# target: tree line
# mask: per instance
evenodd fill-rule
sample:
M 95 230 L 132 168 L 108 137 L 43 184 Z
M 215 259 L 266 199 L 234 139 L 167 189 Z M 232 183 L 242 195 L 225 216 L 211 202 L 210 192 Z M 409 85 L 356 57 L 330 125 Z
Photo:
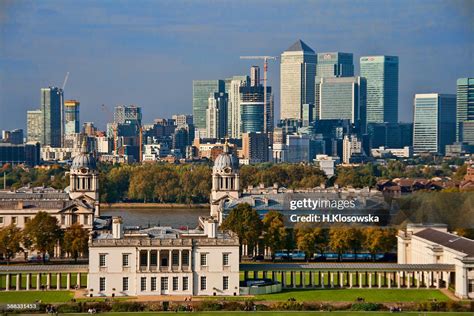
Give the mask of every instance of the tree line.
M 62 230 L 56 217 L 51 216 L 45 212 L 38 212 L 33 218 L 26 223 L 24 229 L 20 229 L 14 223 L 0 229 L 0 250 L 8 264 L 13 257 L 14 259 L 15 254 L 23 252 L 26 262 L 28 253 L 35 250 L 42 254 L 43 264 L 46 259 L 46 254 L 54 255 L 54 248 L 59 244 L 62 250 L 76 261 L 81 254 L 83 255 L 88 252 L 88 243 L 89 235 L 88 231 L 79 224 L 74 224 L 64 230 Z
M 168 164 L 164 163 L 130 164 L 111 164 L 99 163 L 100 198 L 101 202 L 111 203 L 128 201 L 135 202 L 186 203 L 208 203 L 211 187 L 212 164 L 208 163 Z M 350 186 L 357 188 L 374 187 L 378 179 L 392 179 L 401 177 L 418 178 L 431 178 L 435 176 L 450 176 L 454 179 L 459 180 L 465 175 L 467 167 L 464 165 L 455 170 L 446 162 L 437 167 L 430 165 L 412 165 L 407 162 L 393 160 L 388 162 L 385 166 L 370 163 L 354 167 L 337 166 L 335 176 L 328 179 L 324 173 L 314 164 L 279 164 L 265 163 L 242 166 L 240 170 L 241 187 L 256 186 L 262 183 L 266 186 L 271 186 L 276 183 L 280 186 L 292 189 L 316 187 L 322 185 L 329 187 L 335 185 L 343 187 Z M 30 184 L 34 186 L 51 186 L 58 189 L 63 189 L 69 185 L 66 167 L 54 165 L 47 168 L 28 168 L 6 164 L 0 168 L 0 173 L 6 173 L 7 187 L 16 188 Z
M 357 253 L 364 250 L 372 254 L 374 261 L 376 253 L 387 253 L 396 248 L 396 230 L 392 228 L 344 226 L 334 226 L 330 228 L 326 228 L 305 223 L 299 223 L 293 228 L 285 227 L 283 215 L 276 211 L 270 211 L 261 219 L 257 211 L 248 204 L 240 204 L 233 209 L 229 213 L 222 225 L 223 229 L 232 231 L 238 236 L 240 244 L 247 244 L 250 253 L 256 254 L 256 247 L 263 239 L 263 244 L 270 249 L 273 255 L 278 251 L 285 249 L 289 251 L 295 249 L 305 252 L 306 259 L 311 259 L 315 253 L 323 254 L 329 251 L 337 253 L 340 261 L 343 254 L 347 252 Z

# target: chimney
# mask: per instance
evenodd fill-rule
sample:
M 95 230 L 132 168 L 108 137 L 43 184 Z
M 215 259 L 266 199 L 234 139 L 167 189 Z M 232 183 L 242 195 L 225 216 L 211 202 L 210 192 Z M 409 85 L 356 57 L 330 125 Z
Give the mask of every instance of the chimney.
M 113 217 L 112 222 L 112 234 L 114 239 L 122 239 L 124 234 L 123 229 L 123 222 L 121 217 Z
M 210 218 L 205 221 L 204 222 L 204 232 L 207 236 L 209 238 L 217 238 L 217 226 L 218 228 L 217 222 L 212 218 Z

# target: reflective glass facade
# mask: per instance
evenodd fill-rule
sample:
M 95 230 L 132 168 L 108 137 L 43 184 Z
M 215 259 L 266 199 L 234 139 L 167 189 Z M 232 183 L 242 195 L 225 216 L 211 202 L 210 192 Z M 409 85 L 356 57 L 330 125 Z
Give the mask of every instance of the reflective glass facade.
M 208 106 L 208 100 L 211 94 L 216 93 L 225 92 L 225 80 L 193 80 L 193 118 L 195 127 L 201 129 L 206 129 L 206 110 Z
M 456 137 L 457 141 L 462 141 L 467 142 L 471 145 L 474 145 L 474 132 L 472 128 L 474 124 L 474 78 L 461 78 L 457 80 L 457 88 L 456 103 L 457 111 L 456 116 L 457 120 Z

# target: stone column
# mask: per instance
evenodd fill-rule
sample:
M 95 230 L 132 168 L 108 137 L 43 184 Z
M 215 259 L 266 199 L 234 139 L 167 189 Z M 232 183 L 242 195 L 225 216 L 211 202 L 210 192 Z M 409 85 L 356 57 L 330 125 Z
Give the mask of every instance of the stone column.
M 388 288 L 391 288 L 392 282 L 392 272 L 388 272 L 387 275 L 388 276 L 387 279 L 386 277 L 387 281 Z
M 349 274 L 349 288 L 352 288 L 353 286 L 353 275 L 351 271 Z
M 359 280 L 358 278 L 359 288 L 361 288 L 363 287 L 363 274 L 364 273 L 360 272 L 358 274 Z
M 282 279 L 281 277 L 282 281 L 282 287 L 285 288 L 287 287 L 286 280 L 286 271 L 282 271 L 281 273 Z
M 160 255 L 160 251 L 158 248 L 157 253 L 157 270 L 159 273 L 161 266 L 161 260 Z M 189 263 L 189 267 L 190 265 L 191 257 L 189 253 L 188 257 Z M 158 278 L 156 279 L 158 280 Z M 158 281 L 156 282 L 158 283 Z M 157 285 L 158 288 L 158 284 Z M 160 286 L 161 288 L 161 285 Z
M 172 250 L 170 250 L 172 249 L 168 250 L 168 271 L 172 271 Z M 207 260 L 209 259 L 208 257 Z
M 449 288 L 450 278 L 450 274 L 449 272 L 445 272 L 446 273 L 446 277 L 445 286 L 447 290 Z
M 56 289 L 59 290 L 61 289 L 61 273 L 57 273 L 57 280 Z
M 69 290 L 71 287 L 71 273 L 67 273 L 66 286 L 67 289 Z
M 262 275 L 263 279 L 266 279 L 267 277 L 267 271 L 262 271 Z
M 306 273 L 305 271 L 301 271 L 300 274 L 300 280 L 302 288 L 306 288 Z
M 339 284 L 339 285 L 341 288 L 344 287 L 343 278 L 343 272 L 339 272 L 338 280 Z
M 440 287 L 440 273 L 438 270 L 436 273 L 436 288 L 439 289 Z
M 321 281 L 320 279 L 321 284 L 321 288 L 325 288 L 325 273 L 323 272 L 321 272 Z
M 151 250 L 147 250 L 147 271 L 151 271 Z
M 295 288 L 296 286 L 296 275 L 295 271 L 291 271 L 291 287 Z
M 38 273 L 36 277 L 36 290 L 40 290 L 41 284 L 41 273 Z
M 6 275 L 6 281 L 5 281 L 6 283 L 5 290 L 8 291 L 10 290 L 10 275 L 8 272 Z
M 79 271 L 77 274 L 77 278 L 76 285 L 79 290 L 81 287 L 81 274 Z
M 26 289 L 27 291 L 30 290 L 31 279 L 31 275 L 32 274 L 28 273 L 26 275 Z
M 408 272 L 407 275 L 407 288 L 411 288 L 411 272 Z
M 372 288 L 372 280 L 373 274 L 371 271 L 368 275 L 368 287 L 371 288 Z
M 420 288 L 420 273 L 418 270 L 416 273 L 416 284 L 417 288 Z
M 49 290 L 51 287 L 51 273 L 48 273 L 47 276 L 46 284 L 46 288 Z M 60 283 L 60 280 L 57 282 Z
M 382 273 L 378 272 L 377 271 L 378 279 L 378 288 L 381 288 L 382 286 Z
M 182 267 L 182 250 L 178 250 L 178 271 L 180 271 L 181 273 Z
M 401 288 L 401 275 L 400 277 L 401 272 L 399 270 L 397 273 L 397 288 Z
M 21 282 L 21 276 L 18 272 L 18 274 L 16 274 L 16 291 L 19 291 L 20 290 Z
M 328 272 L 329 273 L 330 283 L 330 287 L 333 288 L 334 288 L 334 273 Z

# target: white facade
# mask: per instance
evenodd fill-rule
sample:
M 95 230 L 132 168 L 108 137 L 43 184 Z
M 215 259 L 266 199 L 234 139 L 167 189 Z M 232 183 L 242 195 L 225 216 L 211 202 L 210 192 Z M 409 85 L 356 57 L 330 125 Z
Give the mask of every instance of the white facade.
M 89 269 L 88 279 L 89 295 L 98 296 L 187 295 L 224 295 L 228 296 L 239 295 L 239 243 L 237 237 L 222 233 L 217 231 L 217 223 L 211 219 L 203 219 L 204 231 L 183 231 L 166 227 L 155 227 L 142 230 L 121 233 L 116 230 L 122 230 L 120 219 L 114 218 L 113 230 L 112 234 L 99 235 L 90 242 Z
M 339 157 L 334 157 L 326 155 L 316 155 L 316 157 L 315 161 L 318 165 L 321 170 L 327 175 L 325 176 L 332 177 L 335 173 L 335 169 L 336 163 L 339 163 Z
M 455 274 L 447 277 L 454 281 L 455 295 L 461 298 L 474 298 L 474 241 L 454 234 L 448 233 L 446 225 L 427 226 L 419 225 L 408 225 L 405 231 L 400 231 L 397 237 L 398 241 L 398 264 L 451 264 L 455 266 Z
M 356 135 L 345 135 L 343 141 L 343 163 L 347 163 L 346 164 L 350 163 L 350 158 L 351 158 L 353 154 L 362 154 L 363 150 L 362 149 L 362 142 L 358 140 L 358 139 Z
M 371 149 L 371 154 L 373 157 L 377 157 L 384 158 L 384 157 L 394 155 L 392 156 L 403 158 L 409 158 L 413 156 L 413 148 L 410 146 L 406 146 L 403 148 L 386 148 L 382 146 L 380 147 L 375 149 Z

